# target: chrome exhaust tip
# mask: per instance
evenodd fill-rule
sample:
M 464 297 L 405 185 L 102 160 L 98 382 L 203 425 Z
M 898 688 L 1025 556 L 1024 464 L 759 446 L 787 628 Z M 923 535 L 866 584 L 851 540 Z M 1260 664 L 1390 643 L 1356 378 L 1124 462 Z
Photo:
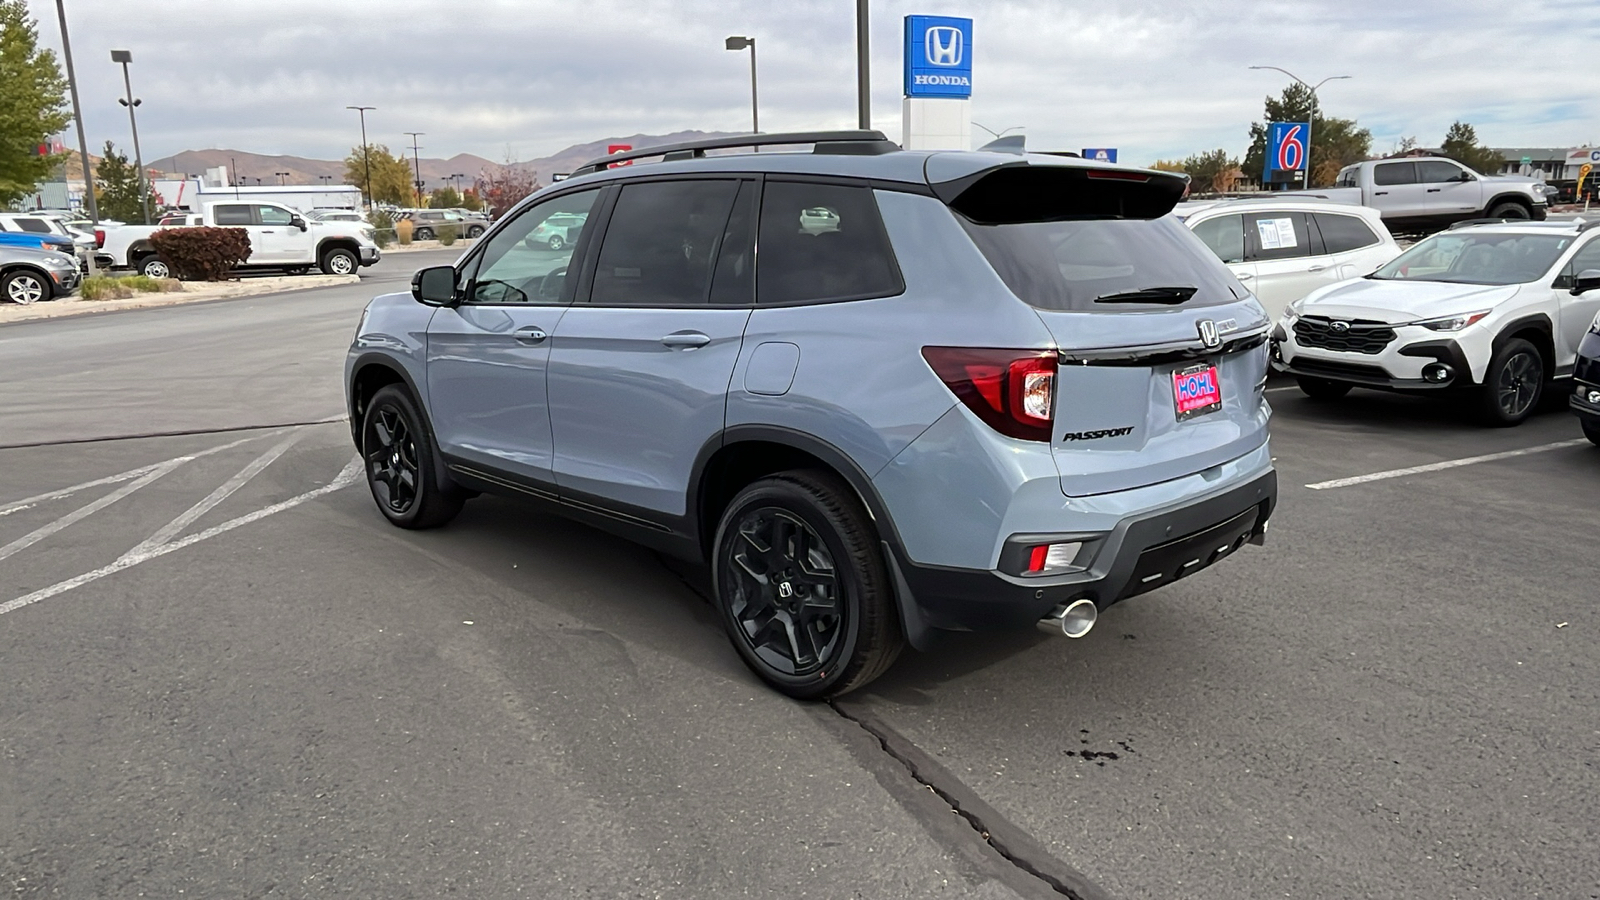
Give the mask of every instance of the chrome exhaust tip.
M 1097 619 L 1098 610 L 1093 600 L 1081 598 L 1059 608 L 1050 615 L 1037 622 L 1037 627 L 1045 633 L 1075 639 L 1084 637 L 1091 631 Z

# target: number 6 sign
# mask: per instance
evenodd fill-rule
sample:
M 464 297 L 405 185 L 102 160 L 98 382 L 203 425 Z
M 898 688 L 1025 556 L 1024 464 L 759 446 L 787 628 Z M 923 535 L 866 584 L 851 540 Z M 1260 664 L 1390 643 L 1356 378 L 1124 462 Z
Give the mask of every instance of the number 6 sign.
M 1310 127 L 1308 122 L 1275 122 L 1269 124 L 1264 180 L 1274 181 L 1273 172 L 1288 172 L 1307 169 L 1308 156 L 1306 143 Z

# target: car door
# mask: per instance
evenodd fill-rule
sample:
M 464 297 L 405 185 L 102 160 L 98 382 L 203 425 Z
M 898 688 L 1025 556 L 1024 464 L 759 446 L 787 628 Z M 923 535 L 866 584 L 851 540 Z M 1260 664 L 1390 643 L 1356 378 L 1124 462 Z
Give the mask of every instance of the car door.
M 1600 270 L 1600 235 L 1591 234 L 1588 241 L 1580 247 L 1561 271 L 1552 288 L 1558 310 L 1557 361 L 1563 372 L 1574 362 L 1577 348 L 1600 311 L 1600 290 L 1589 291 L 1579 296 L 1572 296 L 1570 290 L 1576 276 L 1586 271 Z
M 565 213 L 587 215 L 600 200 L 600 188 L 560 195 L 533 205 L 500 228 L 458 267 L 458 287 L 463 300 L 458 306 L 438 309 L 428 325 L 426 372 L 429 414 L 440 447 L 452 464 L 529 491 L 554 495 L 551 428 L 547 405 L 547 368 L 552 336 L 572 298 L 576 280 L 566 274 L 580 270 L 582 245 L 555 250 L 527 245 L 524 238 L 550 216 Z
M 632 181 L 622 185 L 603 229 L 593 273 L 555 335 L 551 352 L 549 388 L 556 475 L 563 502 L 686 534 L 687 489 L 701 447 L 723 428 L 728 386 L 754 300 L 749 278 L 756 182 L 729 177 Z M 584 228 L 580 243 L 594 240 L 594 228 Z M 743 271 L 730 268 L 743 257 Z
M 1482 183 L 1460 164 L 1447 160 L 1418 160 L 1416 164 L 1417 170 L 1417 179 L 1423 189 L 1423 202 L 1427 205 L 1429 214 L 1453 214 L 1476 211 L 1483 208 Z
M 293 222 L 295 214 L 285 207 L 267 204 L 256 204 L 254 210 L 254 223 L 250 228 L 253 250 L 250 263 L 281 263 L 308 262 L 314 254 L 304 245 L 309 244 L 309 233 L 301 231 Z
M 1306 214 L 1301 211 L 1275 211 L 1245 214 L 1244 219 L 1247 258 L 1255 265 L 1255 277 L 1251 285 L 1259 300 L 1272 318 L 1279 318 L 1288 304 L 1305 296 L 1327 281 L 1332 268 L 1323 253 L 1320 240 L 1308 230 Z
M 1385 219 L 1400 219 L 1425 215 L 1425 188 L 1417 183 L 1416 162 L 1409 160 L 1390 162 L 1381 162 L 1374 165 L 1370 205 L 1380 210 Z
M 1239 214 L 1223 214 L 1188 223 L 1193 232 L 1230 270 L 1238 280 L 1253 291 L 1255 287 L 1256 265 L 1246 260 L 1246 248 L 1244 232 L 1244 217 Z
M 1396 253 L 1383 251 L 1387 245 L 1362 216 L 1341 213 L 1317 212 L 1310 214 L 1311 223 L 1322 243 L 1328 266 L 1323 272 L 1327 284 L 1367 275 L 1389 261 Z

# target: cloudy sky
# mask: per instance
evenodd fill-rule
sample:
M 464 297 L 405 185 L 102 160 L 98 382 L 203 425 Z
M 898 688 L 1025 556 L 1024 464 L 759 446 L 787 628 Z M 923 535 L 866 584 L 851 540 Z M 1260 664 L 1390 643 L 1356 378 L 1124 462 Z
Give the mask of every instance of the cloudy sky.
M 187 149 L 227 148 L 335 159 L 360 142 L 354 104 L 368 105 L 369 139 L 399 147 L 406 131 L 422 131 L 422 155 L 529 159 L 610 135 L 749 128 L 748 57 L 722 49 L 725 35 L 757 37 L 763 131 L 855 127 L 853 0 L 65 0 L 91 150 L 110 140 L 129 145 L 119 68 L 109 61 L 110 48 L 131 49 L 144 157 L 149 160 Z M 1312 83 L 1332 75 L 1352 75 L 1321 89 L 1323 108 L 1369 127 L 1380 152 L 1407 135 L 1435 147 L 1452 120 L 1468 120 L 1489 145 L 1571 147 L 1600 142 L 1600 3 L 1595 0 L 1232 0 L 873 0 L 873 124 L 899 140 L 901 18 L 914 12 L 975 18 L 973 120 L 996 130 L 1023 125 L 1033 149 L 1117 146 L 1124 162 L 1143 163 L 1218 147 L 1243 153 L 1247 126 L 1287 81 L 1278 72 L 1248 70 L 1251 64 L 1283 66 Z M 60 48 L 53 0 L 28 0 L 46 44 Z

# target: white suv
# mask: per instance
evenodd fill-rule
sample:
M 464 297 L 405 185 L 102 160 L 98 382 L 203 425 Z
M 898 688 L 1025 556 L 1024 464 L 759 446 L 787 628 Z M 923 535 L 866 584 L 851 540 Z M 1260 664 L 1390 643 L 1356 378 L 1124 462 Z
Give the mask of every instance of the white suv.
M 1461 225 L 1423 240 L 1368 277 L 1322 289 L 1290 305 L 1273 334 L 1274 368 L 1296 376 L 1302 389 L 1315 399 L 1342 397 L 1353 385 L 1395 390 L 1433 390 L 1454 387 L 1475 392 L 1484 420 L 1493 425 L 1516 425 L 1534 411 L 1547 382 L 1572 376 L 1578 347 L 1600 308 L 1600 221 Z
M 1254 294 L 1275 320 L 1290 303 L 1323 286 L 1372 273 L 1402 252 L 1375 209 L 1338 203 L 1287 197 L 1180 204 L 1173 212 L 1203 241 Z

